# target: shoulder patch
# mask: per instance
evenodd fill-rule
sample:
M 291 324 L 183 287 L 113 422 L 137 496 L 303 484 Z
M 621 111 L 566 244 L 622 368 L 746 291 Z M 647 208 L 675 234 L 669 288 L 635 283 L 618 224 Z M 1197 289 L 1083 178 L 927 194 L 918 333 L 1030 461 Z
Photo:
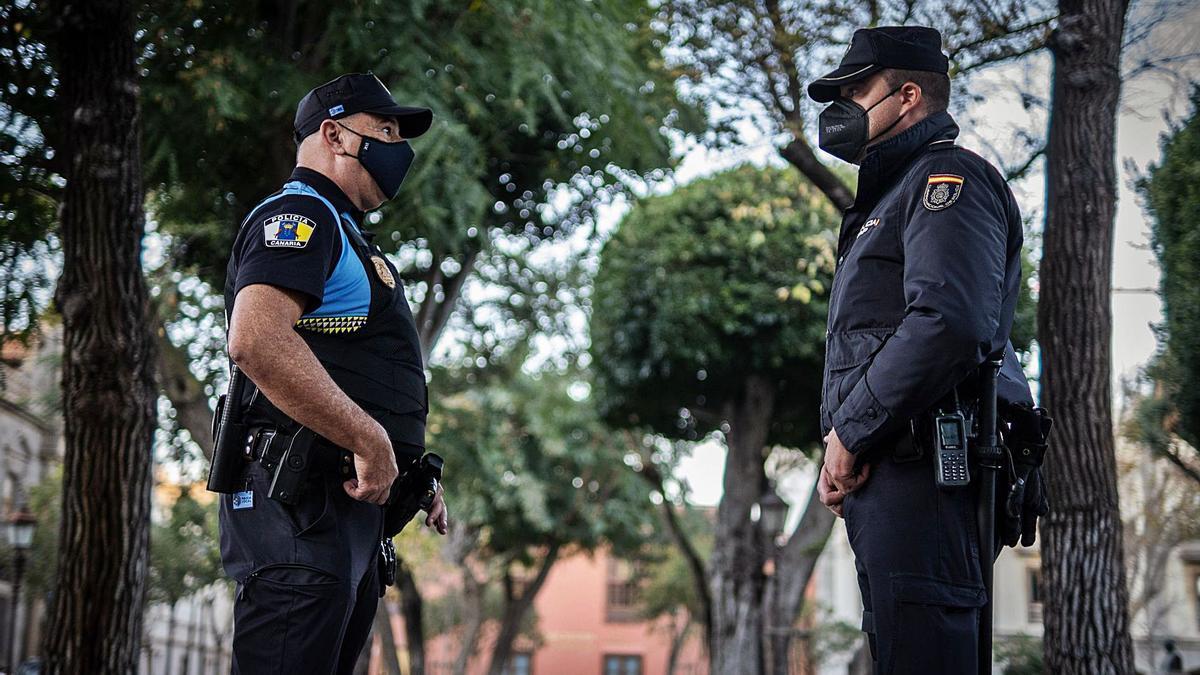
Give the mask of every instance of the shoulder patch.
M 923 197 L 923 204 L 926 209 L 933 211 L 946 209 L 955 203 L 963 188 L 964 177 L 953 174 L 931 174 L 928 178 L 926 187 Z
M 298 249 L 306 247 L 315 226 L 312 220 L 303 216 L 289 213 L 274 216 L 266 220 L 263 225 L 264 244 L 268 247 L 272 247 Z

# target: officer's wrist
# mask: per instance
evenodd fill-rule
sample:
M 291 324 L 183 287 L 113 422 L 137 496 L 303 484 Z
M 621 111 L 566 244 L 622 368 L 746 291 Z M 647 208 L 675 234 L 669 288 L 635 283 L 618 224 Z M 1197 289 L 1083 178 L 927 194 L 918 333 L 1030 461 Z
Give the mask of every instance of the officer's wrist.
M 363 413 L 364 420 L 358 424 L 354 425 L 355 433 L 353 437 L 353 447 L 347 448 L 354 454 L 365 457 L 371 456 L 382 452 L 384 448 L 390 448 L 390 442 L 386 432 L 379 422 Z

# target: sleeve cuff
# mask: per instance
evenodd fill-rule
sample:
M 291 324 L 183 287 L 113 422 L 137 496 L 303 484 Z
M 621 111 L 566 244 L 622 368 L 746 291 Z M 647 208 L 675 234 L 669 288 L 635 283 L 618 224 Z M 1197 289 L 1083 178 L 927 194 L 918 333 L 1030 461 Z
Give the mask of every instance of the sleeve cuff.
M 833 428 L 842 443 L 850 452 L 855 454 L 867 447 L 882 435 L 891 420 L 891 414 L 875 397 L 868 386 L 866 374 L 855 386 L 833 416 Z
M 323 287 L 318 289 L 307 283 L 303 283 L 273 275 L 267 272 L 256 272 L 238 276 L 236 282 L 234 296 L 247 286 L 257 284 L 269 285 L 278 288 L 300 292 L 306 296 L 308 300 L 304 309 L 305 313 L 311 312 L 321 306 L 323 299 Z

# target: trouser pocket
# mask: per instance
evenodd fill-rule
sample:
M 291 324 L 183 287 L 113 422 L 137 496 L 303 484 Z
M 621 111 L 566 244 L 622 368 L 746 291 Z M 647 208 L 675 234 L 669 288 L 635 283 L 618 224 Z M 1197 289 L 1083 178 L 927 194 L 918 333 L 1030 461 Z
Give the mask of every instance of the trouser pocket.
M 349 607 L 350 594 L 342 580 L 315 567 L 289 563 L 277 563 L 255 569 L 239 587 L 234 609 L 233 673 L 328 674 L 334 670 L 344 621 Z
M 986 593 L 982 585 L 961 584 L 934 578 L 899 574 L 892 577 L 894 628 L 890 648 L 890 662 L 884 672 L 895 675 L 975 672 L 977 665 L 978 621 L 981 609 L 986 603 Z

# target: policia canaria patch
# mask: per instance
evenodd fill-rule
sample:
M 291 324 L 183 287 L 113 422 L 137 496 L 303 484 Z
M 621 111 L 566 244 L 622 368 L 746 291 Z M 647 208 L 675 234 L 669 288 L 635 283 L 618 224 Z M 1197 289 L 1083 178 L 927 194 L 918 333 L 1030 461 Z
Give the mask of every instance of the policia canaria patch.
M 933 174 L 928 177 L 928 182 L 923 197 L 923 204 L 926 209 L 933 211 L 943 210 L 953 205 L 961 193 L 964 181 L 962 176 L 951 174 Z
M 306 247 L 314 228 L 312 221 L 305 217 L 294 214 L 280 214 L 266 220 L 263 226 L 265 246 L 273 248 L 283 248 L 300 249 Z

